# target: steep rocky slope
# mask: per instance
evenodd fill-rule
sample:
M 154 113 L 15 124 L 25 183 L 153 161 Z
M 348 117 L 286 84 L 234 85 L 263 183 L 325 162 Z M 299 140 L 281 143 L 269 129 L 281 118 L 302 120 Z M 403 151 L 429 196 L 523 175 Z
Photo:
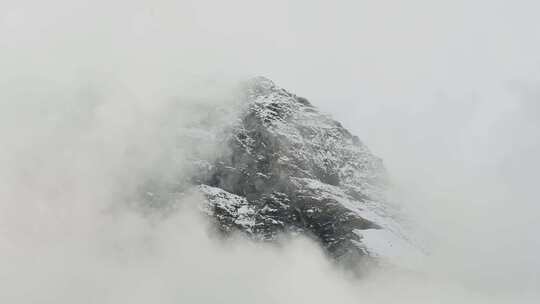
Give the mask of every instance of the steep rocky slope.
M 273 240 L 283 232 L 301 233 L 317 239 L 329 253 L 337 258 L 356 256 L 390 256 L 408 245 L 384 198 L 383 192 L 386 182 L 386 173 L 381 160 L 372 154 L 362 142 L 329 116 L 320 112 L 307 100 L 282 89 L 266 78 L 255 78 L 246 84 L 239 118 L 219 138 L 202 135 L 198 138 L 202 141 L 221 141 L 227 149 L 215 159 L 199 159 L 195 161 L 197 175 L 193 179 L 208 201 L 203 208 L 213 219 L 220 231 L 225 233 L 239 231 L 259 240 Z

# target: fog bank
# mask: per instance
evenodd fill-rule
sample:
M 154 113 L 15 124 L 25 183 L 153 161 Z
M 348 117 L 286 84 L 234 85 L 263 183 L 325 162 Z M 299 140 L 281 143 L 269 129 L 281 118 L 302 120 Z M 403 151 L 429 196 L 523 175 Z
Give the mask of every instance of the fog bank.
M 540 59 L 540 24 L 535 15 L 540 7 L 535 1 L 339 1 L 331 4 L 321 1 L 276 1 L 264 3 L 249 1 L 67 1 L 5 0 L 0 3 L 0 269 L 0 301 L 8 303 L 136 303 L 219 302 L 258 303 L 327 302 L 354 303 L 369 301 L 376 303 L 536 303 L 539 298 L 540 244 L 535 234 L 540 228 L 536 189 L 540 164 L 537 157 L 540 151 Z M 238 238 L 225 244 L 209 235 L 206 221 L 193 210 L 200 198 L 195 195 L 179 199 L 180 208 L 165 219 L 144 217 L 118 203 L 129 201 L 142 183 L 151 177 L 165 182 L 184 176 L 183 163 L 195 147 L 176 143 L 178 132 L 205 116 L 208 108 L 223 107 L 235 114 L 235 84 L 253 75 L 266 75 L 290 91 L 306 97 L 339 120 L 385 161 L 394 182 L 393 199 L 401 205 L 412 233 L 427 257 L 414 267 L 384 267 L 359 280 L 332 266 L 315 243 L 298 238 L 278 247 L 256 244 Z M 233 118 L 225 117 L 211 126 L 217 130 Z

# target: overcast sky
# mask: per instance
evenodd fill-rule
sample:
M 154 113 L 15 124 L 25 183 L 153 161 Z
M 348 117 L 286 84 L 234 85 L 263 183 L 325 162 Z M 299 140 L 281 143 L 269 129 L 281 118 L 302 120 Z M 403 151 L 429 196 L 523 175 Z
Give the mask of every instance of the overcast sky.
M 512 111 L 538 113 L 540 109 L 532 102 L 540 76 L 540 23 L 536 20 L 540 5 L 537 1 L 520 0 L 516 1 L 425 1 L 421 0 L 399 1 L 382 0 L 374 1 L 251 1 L 243 0 L 221 1 L 90 1 L 15 1 L 5 0 L 0 3 L 0 46 L 3 82 L 24 75 L 47 80 L 77 77 L 82 80 L 111 78 L 131 84 L 150 78 L 160 90 L 167 86 L 172 92 L 188 79 L 240 79 L 252 75 L 264 75 L 291 90 L 307 97 L 342 120 L 382 154 L 389 150 L 378 138 L 401 140 L 403 133 L 417 133 L 415 140 L 423 140 L 417 132 L 434 130 L 453 133 L 465 128 L 474 128 L 473 133 L 484 141 L 487 130 L 501 118 Z M 483 152 L 492 151 L 493 142 L 488 141 Z

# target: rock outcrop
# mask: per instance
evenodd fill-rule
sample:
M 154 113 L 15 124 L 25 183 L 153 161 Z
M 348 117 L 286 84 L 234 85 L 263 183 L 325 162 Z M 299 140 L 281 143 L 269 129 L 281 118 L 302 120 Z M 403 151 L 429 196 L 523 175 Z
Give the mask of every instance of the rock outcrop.
M 213 218 L 219 230 L 225 233 L 239 231 L 259 240 L 274 240 L 283 232 L 302 233 L 319 241 L 329 254 L 337 258 L 356 256 L 377 256 L 385 254 L 403 240 L 400 227 L 393 218 L 383 195 L 387 177 L 382 161 L 371 153 L 366 146 L 339 123 L 321 112 L 306 99 L 295 95 L 277 86 L 267 78 L 256 78 L 246 84 L 240 117 L 224 135 L 222 140 L 226 147 L 226 152 L 210 162 L 198 161 L 198 175 L 194 179 L 209 203 L 203 209 Z

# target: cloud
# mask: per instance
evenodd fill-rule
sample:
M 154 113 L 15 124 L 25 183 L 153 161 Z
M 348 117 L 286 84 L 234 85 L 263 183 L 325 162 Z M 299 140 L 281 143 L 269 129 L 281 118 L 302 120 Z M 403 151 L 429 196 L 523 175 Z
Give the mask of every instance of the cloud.
M 367 300 L 377 303 L 533 302 L 538 299 L 538 226 L 535 182 L 538 178 L 538 54 L 540 50 L 536 2 L 530 1 L 396 1 L 278 1 L 263 3 L 248 1 L 143 1 L 7 1 L 0 2 L 0 139 L 0 256 L 1 276 L 0 299 L 10 303 L 53 302 L 247 302 L 286 303 L 296 301 L 353 303 Z M 268 76 L 291 91 L 305 96 L 344 123 L 386 161 L 397 189 L 395 194 L 429 255 L 415 272 L 383 268 L 360 280 L 351 278 L 329 262 L 315 245 L 306 240 L 293 240 L 281 247 L 249 243 L 240 239 L 222 244 L 207 234 L 205 221 L 187 210 L 160 222 L 120 208 L 112 212 L 110 205 L 127 199 L 148 176 L 163 179 L 184 174 L 182 161 L 192 148 L 175 144 L 177 133 L 208 113 L 205 109 L 220 106 L 234 108 L 233 86 L 242 78 L 260 74 Z M 228 117 L 213 127 L 226 125 Z

